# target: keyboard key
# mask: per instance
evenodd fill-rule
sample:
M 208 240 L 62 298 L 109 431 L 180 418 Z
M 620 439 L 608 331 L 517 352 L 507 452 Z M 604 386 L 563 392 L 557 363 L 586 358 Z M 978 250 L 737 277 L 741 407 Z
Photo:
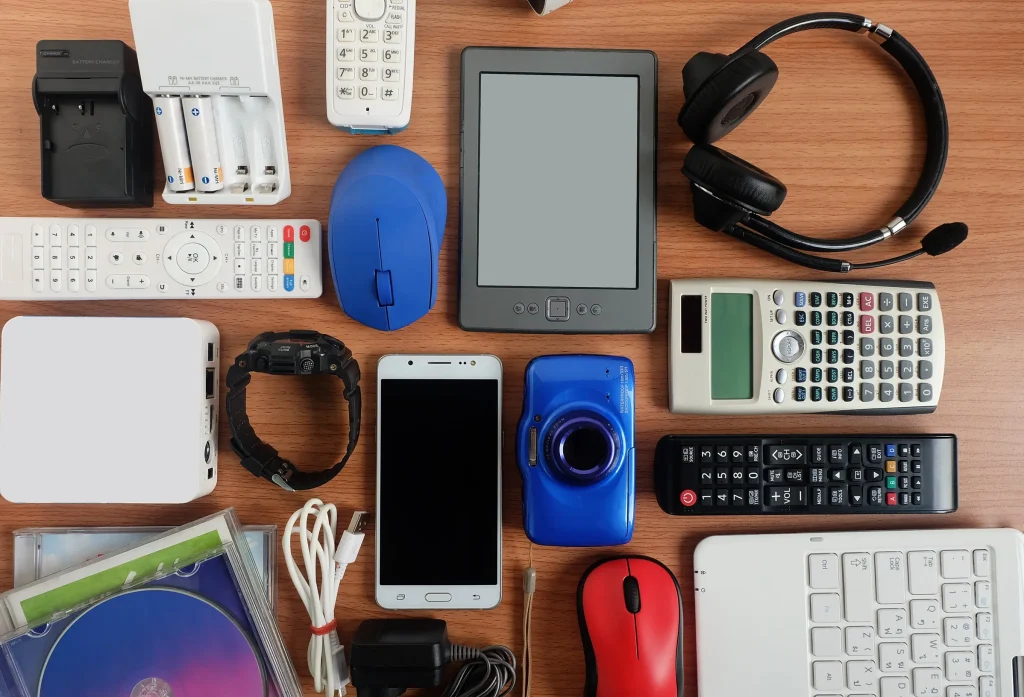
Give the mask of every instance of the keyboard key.
M 975 584 L 975 603 L 978 608 L 985 609 L 991 607 L 991 585 L 989 581 L 977 581 Z
M 878 319 L 878 328 L 880 333 L 886 335 L 893 333 L 895 330 L 895 323 L 892 315 L 880 315 Z
M 826 303 L 828 307 L 837 307 L 839 302 L 839 298 L 838 293 L 832 292 L 828 292 L 826 295 Z
M 875 349 L 875 340 L 869 337 L 861 337 L 861 355 L 865 357 L 870 357 L 874 355 Z
M 911 638 L 911 645 L 912 659 L 914 663 L 937 664 L 940 662 L 942 649 L 939 634 L 914 634 Z
M 879 667 L 882 673 L 903 673 L 909 670 L 910 657 L 909 654 L 909 646 L 905 643 L 888 642 L 879 644 Z
M 880 679 L 881 697 L 912 697 L 909 678 L 904 676 L 896 677 L 889 676 Z
M 943 633 L 944 643 L 949 647 L 957 647 L 972 646 L 974 642 L 974 637 L 975 631 L 973 618 L 969 617 L 947 617 L 943 619 Z
M 947 550 L 940 553 L 940 563 L 942 576 L 946 579 L 959 579 L 968 578 L 971 574 L 971 555 L 965 550 Z
M 938 567 L 937 556 L 934 551 L 912 551 L 907 554 L 907 561 L 909 580 L 909 591 L 911 595 L 936 595 L 939 589 L 938 578 Z
M 856 333 L 852 330 L 844 330 L 842 334 L 842 341 L 843 345 L 847 346 L 851 346 L 855 344 L 856 340 Z M 850 351 L 851 355 L 853 352 L 851 349 Z
M 979 692 L 978 697 L 996 697 L 996 693 L 995 678 L 992 676 L 981 676 L 979 679 Z
M 976 628 L 977 638 L 980 640 L 991 640 L 993 635 L 992 630 L 992 615 L 989 613 L 977 613 L 976 618 Z
M 859 627 L 850 626 L 845 628 L 845 637 L 846 653 L 849 655 L 856 655 L 873 656 L 874 650 L 874 632 L 872 628 L 867 626 Z
M 930 401 L 934 395 L 933 387 L 928 383 L 918 383 L 918 399 L 923 402 Z
M 839 315 L 837 311 L 829 311 L 827 314 L 826 320 L 828 326 L 838 326 L 839 322 Z
M 794 295 L 794 303 L 796 307 L 804 307 L 806 304 L 806 293 L 801 291 L 797 291 Z
M 822 295 L 818 292 L 811 292 L 810 295 L 810 302 L 811 306 L 816 307 L 820 306 L 822 302 Z
M 904 603 L 905 599 L 907 582 L 903 556 L 902 552 L 878 552 L 874 555 L 876 590 L 876 600 L 880 604 Z
M 933 349 L 933 343 L 931 339 L 925 338 L 918 338 L 918 354 L 923 357 L 928 357 L 932 355 Z
M 892 356 L 895 352 L 895 344 L 892 339 L 886 338 L 881 338 L 879 341 L 879 356 L 886 357 Z
M 948 613 L 968 611 L 971 606 L 972 598 L 971 586 L 963 582 L 963 584 L 943 584 L 941 588 L 943 610 Z
M 862 690 L 867 689 L 872 690 L 877 683 L 877 669 L 875 665 L 872 661 L 849 661 L 846 666 L 847 676 L 847 687 L 852 690 Z
M 901 402 L 911 402 L 914 398 L 914 386 L 909 383 L 899 383 L 899 398 Z
M 838 594 L 816 593 L 810 595 L 810 609 L 811 621 L 817 623 L 837 623 L 841 620 L 840 605 L 840 597 Z
M 928 380 L 932 378 L 933 374 L 933 365 L 930 361 L 924 360 L 920 360 L 918 363 L 917 370 L 919 379 L 924 380 Z
M 917 697 L 940 696 L 942 687 L 942 673 L 940 669 L 934 668 L 915 668 L 912 673 L 914 694 Z
M 812 663 L 813 683 L 813 687 L 818 690 L 834 689 L 838 690 L 843 688 L 843 666 L 841 662 L 837 661 L 816 661 Z
M 909 357 L 914 355 L 914 344 L 912 339 L 906 338 L 901 338 L 899 341 L 899 355 L 902 357 Z
M 974 575 L 984 578 L 989 576 L 990 570 L 989 550 L 981 549 L 973 551 Z
M 855 326 L 855 314 L 850 311 L 846 311 L 842 313 L 842 322 L 843 326 Z
M 947 680 L 960 682 L 963 681 L 974 681 L 977 672 L 976 665 L 975 654 L 970 651 L 949 651 L 945 653 L 945 676 Z
M 993 672 L 995 667 L 994 650 L 992 644 L 984 644 L 977 647 L 978 657 L 978 666 L 981 671 L 986 672 Z
M 917 293 L 917 309 L 921 312 L 929 312 L 932 308 L 932 299 L 930 293 Z
M 893 609 L 882 609 L 877 611 L 877 629 L 879 638 L 897 638 L 905 636 L 907 633 L 906 621 L 907 623 L 907 612 L 902 608 L 897 608 Z
M 917 329 L 920 334 L 930 334 L 932 330 L 932 317 L 925 315 L 919 315 L 917 321 Z
M 919 599 L 910 601 L 910 610 L 911 626 L 913 630 L 926 629 L 934 629 L 938 627 L 939 611 L 938 601 L 935 599 Z
M 911 334 L 914 330 L 914 324 L 913 317 L 909 315 L 898 315 L 898 330 L 900 334 Z
M 841 630 L 837 627 L 816 627 L 811 629 L 811 652 L 814 657 L 837 657 L 842 655 L 842 641 Z
M 910 293 L 902 292 L 898 294 L 898 308 L 900 312 L 907 312 L 913 309 L 913 299 Z
M 826 340 L 828 345 L 833 346 L 839 344 L 839 335 L 838 331 L 834 330 L 828 330 L 826 336 Z

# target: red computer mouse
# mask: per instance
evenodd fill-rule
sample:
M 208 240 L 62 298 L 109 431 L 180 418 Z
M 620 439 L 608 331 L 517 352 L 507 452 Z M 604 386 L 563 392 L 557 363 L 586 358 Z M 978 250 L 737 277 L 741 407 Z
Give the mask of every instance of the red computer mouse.
M 683 614 L 680 588 L 673 573 L 656 559 L 638 556 L 604 558 L 590 567 L 581 578 L 577 592 L 577 609 L 586 662 L 585 697 L 683 697 Z

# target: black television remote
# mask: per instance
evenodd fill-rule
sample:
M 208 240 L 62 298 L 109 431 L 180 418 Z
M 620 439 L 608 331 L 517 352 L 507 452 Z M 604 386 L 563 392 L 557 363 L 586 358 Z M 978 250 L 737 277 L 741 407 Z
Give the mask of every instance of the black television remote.
M 955 435 L 808 435 L 700 436 L 670 435 L 660 439 L 655 453 L 655 488 L 660 507 L 669 514 L 684 515 L 949 513 L 957 509 L 957 444 Z

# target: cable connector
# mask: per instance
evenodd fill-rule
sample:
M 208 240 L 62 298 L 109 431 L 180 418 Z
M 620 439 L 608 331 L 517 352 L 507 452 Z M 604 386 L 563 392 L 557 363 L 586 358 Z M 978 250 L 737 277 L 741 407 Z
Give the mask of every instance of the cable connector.
M 343 533 L 334 556 L 334 561 L 343 568 L 356 561 L 360 549 L 365 538 L 364 530 L 369 523 L 370 515 L 365 511 L 358 511 L 353 514 L 349 526 Z

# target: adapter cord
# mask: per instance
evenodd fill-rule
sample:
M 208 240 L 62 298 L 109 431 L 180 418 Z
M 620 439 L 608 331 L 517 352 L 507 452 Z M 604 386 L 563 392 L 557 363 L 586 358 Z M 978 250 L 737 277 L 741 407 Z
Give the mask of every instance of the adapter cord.
M 324 504 L 319 498 L 312 498 L 289 518 L 282 539 L 282 548 L 289 575 L 310 617 L 311 636 L 307 652 L 308 667 L 317 693 L 326 692 L 327 697 L 344 697 L 349 674 L 344 652 L 336 631 L 335 607 L 341 581 L 348 565 L 355 561 L 364 538 L 363 530 L 369 518 L 367 512 L 355 512 L 337 547 L 337 507 L 333 504 Z M 295 561 L 292 548 L 292 538 L 298 534 L 305 575 L 299 569 Z
M 465 662 L 444 692 L 442 697 L 505 697 L 512 692 L 516 684 L 516 659 L 511 649 L 498 645 L 477 649 L 452 643 L 448 660 L 454 662 Z

